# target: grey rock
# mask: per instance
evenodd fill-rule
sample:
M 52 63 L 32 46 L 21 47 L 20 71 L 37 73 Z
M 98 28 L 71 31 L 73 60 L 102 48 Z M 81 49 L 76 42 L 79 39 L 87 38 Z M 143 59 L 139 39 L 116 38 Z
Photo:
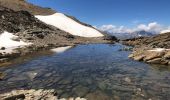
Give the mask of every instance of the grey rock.
M 144 61 L 146 61 L 151 60 L 155 58 L 159 58 L 163 56 L 165 53 L 166 52 L 162 52 L 150 51 L 146 51 L 145 55 L 146 57 L 145 56 Z
M 142 59 L 146 56 L 144 55 L 137 55 L 139 56 L 134 56 L 133 59 L 137 61 L 139 61 L 144 60 Z
M 164 56 L 164 58 L 169 59 L 170 57 L 170 51 L 167 51 Z
M 148 62 L 146 63 L 148 63 L 160 64 L 162 62 L 162 58 L 155 58 L 151 60 L 146 61 Z

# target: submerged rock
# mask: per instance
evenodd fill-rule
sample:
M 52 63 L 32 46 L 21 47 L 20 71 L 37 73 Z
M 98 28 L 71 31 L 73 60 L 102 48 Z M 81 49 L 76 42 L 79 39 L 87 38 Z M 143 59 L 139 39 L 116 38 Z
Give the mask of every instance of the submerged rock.
M 128 77 L 127 76 L 124 80 L 129 83 L 131 83 L 131 79 Z
M 3 79 L 5 76 L 5 74 L 1 72 L 0 73 L 0 80 L 4 80 Z

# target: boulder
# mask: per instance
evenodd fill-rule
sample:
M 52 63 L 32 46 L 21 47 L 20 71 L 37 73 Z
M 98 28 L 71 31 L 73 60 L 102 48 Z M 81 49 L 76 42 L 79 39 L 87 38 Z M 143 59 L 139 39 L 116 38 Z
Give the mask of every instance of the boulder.
M 170 59 L 170 51 L 167 51 L 164 56 L 165 57 L 163 58 Z
M 127 57 L 132 58 L 135 56 L 132 54 L 131 54 Z
M 6 48 L 5 47 L 1 47 L 0 50 L 5 50 Z
M 144 61 L 148 61 L 156 58 L 162 58 L 164 56 L 165 52 L 161 52 L 153 51 L 145 51 L 147 52 L 143 55 L 147 56 L 144 58 Z

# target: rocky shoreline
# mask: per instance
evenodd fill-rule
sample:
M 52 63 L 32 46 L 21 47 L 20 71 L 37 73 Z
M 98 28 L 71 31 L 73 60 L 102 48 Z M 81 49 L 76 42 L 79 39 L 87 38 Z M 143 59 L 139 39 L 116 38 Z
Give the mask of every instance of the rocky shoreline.
M 56 90 L 50 89 L 52 90 L 46 90 L 40 89 L 38 90 L 33 89 L 29 90 L 14 90 L 8 93 L 0 94 L 0 98 L 3 100 L 86 100 L 85 98 L 75 97 L 77 98 L 72 97 L 68 98 L 64 98 L 58 99 L 57 94 L 55 91 Z
M 19 48 L 13 50 L 12 52 L 8 53 L 4 52 L 0 52 L 0 66 L 10 61 L 19 57 L 29 55 L 31 53 L 42 51 L 44 51 L 60 47 L 71 46 L 75 46 L 79 44 L 88 44 L 103 43 L 115 43 L 116 41 L 105 40 L 101 39 L 89 39 L 82 41 L 78 41 L 74 43 L 75 42 L 71 43 L 63 43 L 57 44 L 59 43 L 54 44 L 38 45 L 32 45 Z
M 170 49 L 169 49 L 170 44 L 169 40 L 170 42 L 170 33 L 163 33 L 165 34 L 160 34 L 156 36 L 152 37 L 144 37 L 136 38 L 132 39 L 124 40 L 122 43 L 126 45 L 132 46 L 134 47 L 133 51 L 129 56 L 129 58 L 132 58 L 134 60 L 141 61 L 152 64 L 153 64 L 170 65 Z
M 129 58 L 133 58 L 132 59 L 137 61 L 141 61 L 152 64 L 157 64 L 170 65 L 170 50 L 166 49 L 156 48 L 158 49 L 147 49 L 143 50 L 140 48 L 136 49 L 136 50 L 132 52 L 133 53 L 129 55 Z

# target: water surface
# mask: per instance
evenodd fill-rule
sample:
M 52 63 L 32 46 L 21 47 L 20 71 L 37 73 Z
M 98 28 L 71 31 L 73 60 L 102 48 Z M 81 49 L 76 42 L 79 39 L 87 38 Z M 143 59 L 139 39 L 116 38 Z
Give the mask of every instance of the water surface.
M 91 44 L 87 45 L 79 45 L 63 53 L 57 54 L 57 53 L 40 56 L 36 58 L 17 64 L 6 67 L 0 68 L 0 72 L 4 72 L 6 75 L 4 79 L 0 81 L 0 92 L 9 91 L 16 89 L 55 89 L 60 97 L 77 97 L 77 96 L 86 98 L 89 100 L 146 100 L 150 99 L 155 100 L 169 100 L 170 96 L 170 71 L 168 66 L 150 65 L 140 62 L 134 61 L 128 58 L 130 51 L 121 51 L 119 50 L 125 46 L 118 44 Z

